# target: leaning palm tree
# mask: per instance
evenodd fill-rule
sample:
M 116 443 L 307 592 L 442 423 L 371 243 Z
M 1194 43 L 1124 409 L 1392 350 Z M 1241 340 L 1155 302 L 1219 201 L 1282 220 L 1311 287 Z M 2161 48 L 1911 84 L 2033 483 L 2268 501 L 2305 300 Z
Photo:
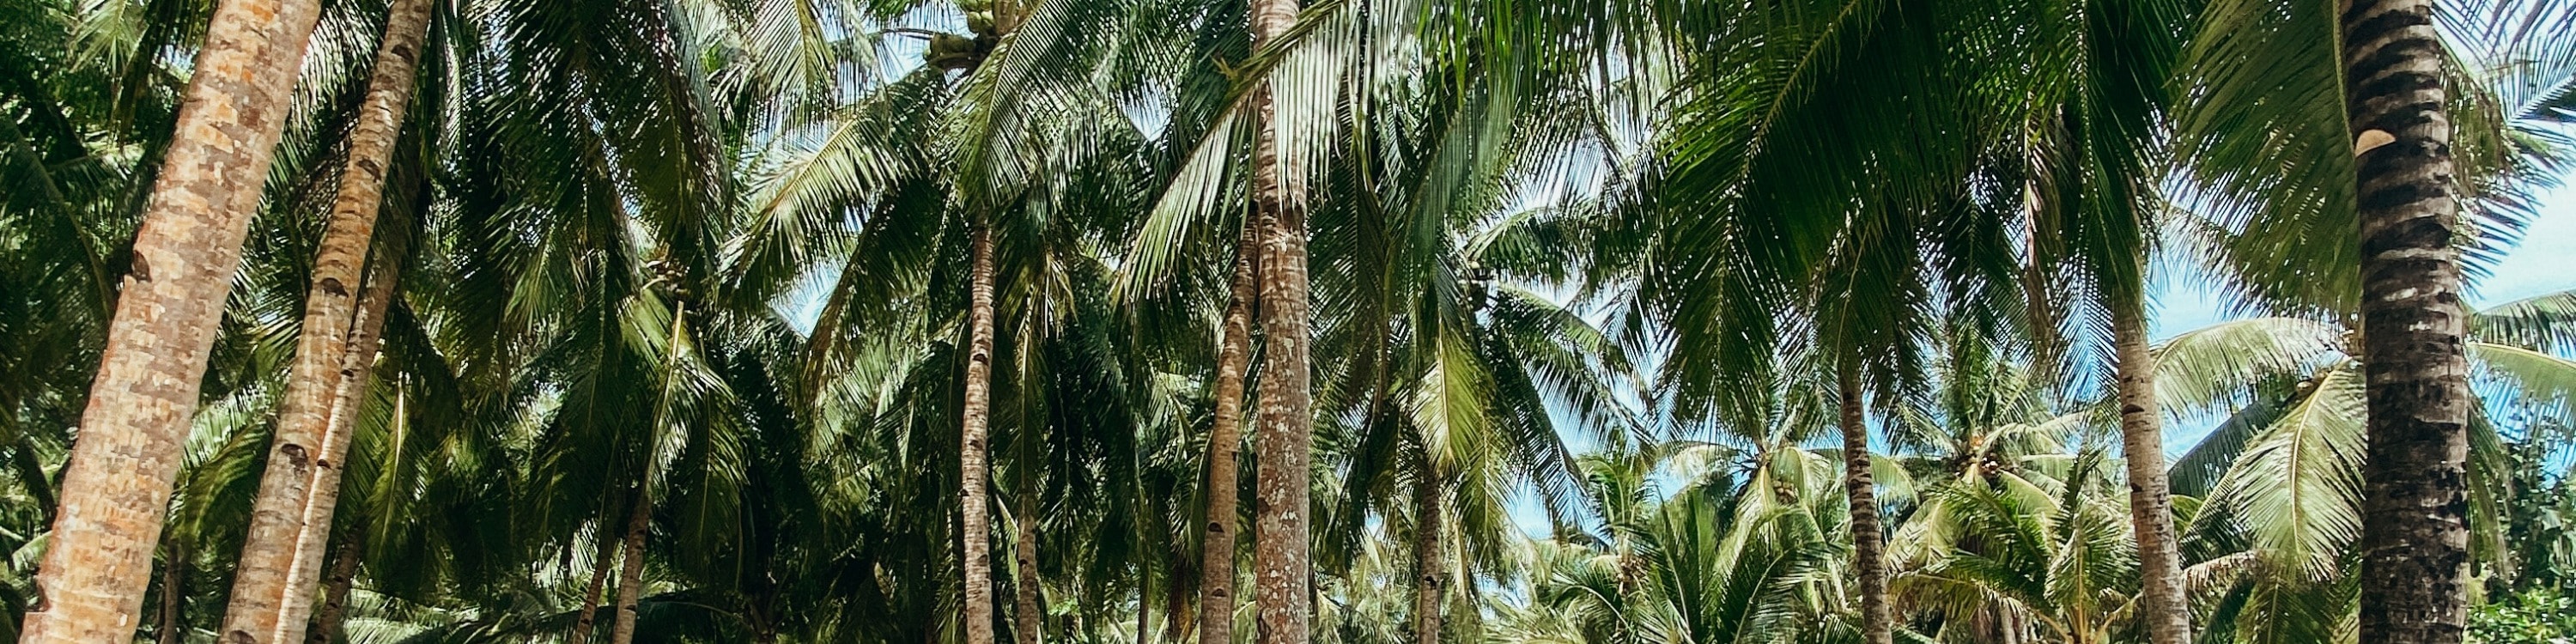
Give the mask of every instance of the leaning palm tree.
M 258 497 L 252 509 L 253 523 L 239 560 L 223 633 L 241 633 L 252 642 L 300 642 L 319 575 L 320 554 L 333 508 L 326 499 L 335 497 L 351 427 L 333 421 L 339 409 L 363 395 L 364 377 L 375 357 L 362 346 L 377 334 L 356 321 L 361 289 L 373 295 L 377 307 L 363 324 L 379 324 L 390 297 L 393 273 L 380 271 L 359 286 L 393 154 L 418 79 L 414 73 L 432 8 L 426 0 L 393 3 L 389 10 L 361 114 L 351 133 L 338 196 L 314 263 L 293 373 L 284 397 Z
M 301 0 L 230 0 L 217 5 L 155 187 L 134 246 L 134 258 L 111 319 L 101 364 L 63 480 L 54 536 L 36 582 L 43 600 L 31 606 L 20 640 L 30 642 L 100 641 L 128 636 L 148 581 L 163 506 L 177 473 L 181 435 L 196 398 L 234 267 L 278 139 L 286 126 L 289 96 L 318 14 L 318 3 Z

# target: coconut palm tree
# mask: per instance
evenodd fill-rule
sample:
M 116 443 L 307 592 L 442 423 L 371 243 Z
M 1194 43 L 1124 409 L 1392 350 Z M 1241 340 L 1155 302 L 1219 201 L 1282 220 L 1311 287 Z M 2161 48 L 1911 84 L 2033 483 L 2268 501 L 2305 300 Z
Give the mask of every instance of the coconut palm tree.
M 290 93 L 319 12 L 318 2 L 236 0 L 219 3 L 212 17 L 151 197 L 108 330 L 102 360 L 62 482 L 56 532 L 36 579 L 42 601 L 31 605 L 20 639 L 31 642 L 95 641 L 126 636 L 149 581 L 154 540 L 163 524 L 160 509 L 178 471 L 181 436 L 193 408 L 235 264 L 276 145 L 286 126 Z

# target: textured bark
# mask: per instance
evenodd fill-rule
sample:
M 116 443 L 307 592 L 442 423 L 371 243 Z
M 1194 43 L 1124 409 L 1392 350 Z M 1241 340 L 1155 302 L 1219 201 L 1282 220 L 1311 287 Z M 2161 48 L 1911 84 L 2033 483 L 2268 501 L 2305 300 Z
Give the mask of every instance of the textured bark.
M 323 600 L 314 614 L 313 625 L 306 639 L 306 644 L 331 644 L 339 639 L 346 613 L 348 596 L 353 584 L 363 547 L 364 531 L 352 529 L 342 535 L 341 542 L 335 547 L 330 570 L 322 588 Z
M 995 636 L 989 524 L 987 428 L 989 420 L 991 358 L 994 329 L 994 272 L 989 228 L 979 225 L 972 231 L 968 361 L 966 365 L 961 426 L 961 487 L 960 506 L 964 577 L 964 626 L 966 644 L 993 644 Z
M 566 640 L 569 644 L 588 644 L 595 627 L 596 612 L 601 600 L 612 561 L 603 541 L 595 550 L 593 572 L 586 589 L 580 611 L 577 615 L 571 636 Z
M 1014 578 L 1015 604 L 1014 634 L 1017 644 L 1038 644 L 1044 618 L 1040 603 L 1041 581 L 1037 566 L 1037 518 L 1033 501 L 1036 492 L 1034 471 L 1025 471 L 1020 474 L 1023 480 L 1017 511 L 1017 528 L 1014 532 L 1015 570 Z M 1031 463 L 1029 450 L 1022 449 L 1022 464 Z
M 651 500 L 646 486 L 639 486 L 628 520 L 621 547 L 620 573 L 616 599 L 617 610 L 612 625 L 611 644 L 631 644 L 634 635 L 643 583 L 642 579 L 644 547 L 651 516 Z
M 2365 644 L 2457 643 L 2464 639 L 2467 544 L 2467 428 L 2471 403 L 2464 350 L 2463 278 L 2453 245 L 2458 227 L 2451 144 L 2440 65 L 2443 55 L 2430 0 L 2351 0 L 2341 16 L 2348 112 L 2355 139 L 2386 141 L 2357 153 L 2356 178 L 2362 288 L 2362 351 L 2369 413 L 2361 541 L 2359 640 Z
M 2153 375 L 2156 367 L 2147 335 L 2142 302 L 2132 301 L 2113 304 L 2111 313 L 2116 359 L 2116 385 L 2133 526 L 2138 539 L 2142 607 L 2150 644 L 2182 644 L 2190 639 L 2188 605 L 2184 600 L 2181 569 Z
M 1295 172 L 1284 172 L 1270 87 L 1260 90 L 1254 201 L 1255 211 L 1266 224 L 1260 264 L 1261 318 L 1265 339 L 1259 407 L 1255 573 L 1259 641 L 1263 644 L 1305 644 L 1311 641 L 1310 470 L 1312 420 L 1309 352 L 1310 332 L 1306 234 L 1302 187 Z M 1253 36 L 1260 43 L 1280 36 L 1295 23 L 1295 0 L 1255 0 L 1250 5 Z
M 131 267 L 118 299 L 81 425 L 58 491 L 61 501 L 20 638 L 21 643 L 90 643 L 127 640 L 134 634 L 172 486 L 181 462 L 183 441 L 250 220 L 259 207 L 271 159 L 289 113 L 289 97 L 319 12 L 315 0 L 223 0 L 210 17 L 203 47 L 193 59 L 191 78 L 135 241 Z
M 1892 623 L 1888 606 L 1883 553 L 1884 548 L 1878 503 L 1875 498 L 1862 388 L 1856 351 L 1845 354 L 1836 366 L 1839 403 L 1839 419 L 1845 468 L 1844 483 L 1849 500 L 1851 531 L 1854 544 L 1853 570 L 1860 602 L 1864 642 L 1868 644 L 1892 644 Z
M 282 402 L 221 631 L 229 643 L 299 642 L 310 605 L 312 567 L 296 568 L 317 484 L 338 475 L 320 473 L 334 456 L 313 457 L 330 449 L 322 444 L 345 380 L 364 380 L 363 368 L 342 357 L 350 352 L 359 285 L 382 199 L 385 175 L 415 86 L 415 65 L 430 6 L 426 0 L 401 0 L 393 3 L 368 89 L 350 137 L 341 182 L 311 275 L 295 361 Z M 310 558 L 318 562 L 319 541 L 328 534 L 325 523 Z
M 291 583 L 278 610 L 276 642 L 303 642 L 318 583 L 338 500 L 345 456 L 358 423 L 357 412 L 365 400 L 373 367 L 379 353 L 382 327 L 396 293 L 401 268 L 400 247 L 389 246 L 390 256 L 379 258 L 360 298 L 355 330 L 343 358 L 345 374 L 334 401 L 330 424 L 323 441 L 323 456 L 316 461 L 302 518 L 303 529 L 297 534 L 289 575 Z M 398 420 L 405 411 L 398 397 L 395 413 Z
M 1204 644 L 1226 644 L 1232 641 L 1237 543 L 1240 449 L 1245 384 L 1250 350 L 1250 316 L 1256 295 L 1255 271 L 1260 221 L 1246 221 L 1231 279 L 1231 301 L 1224 313 L 1214 387 L 1214 409 L 1209 441 L 1205 516 L 1207 522 L 1202 541 L 1202 571 L 1199 586 L 1199 641 Z
M 1416 586 L 1414 640 L 1417 644 L 1437 644 L 1441 641 L 1445 584 L 1447 579 L 1448 561 L 1444 548 L 1442 525 L 1446 510 L 1438 488 L 1437 477 L 1427 474 L 1415 486 L 1416 516 L 1415 520 L 1416 540 Z

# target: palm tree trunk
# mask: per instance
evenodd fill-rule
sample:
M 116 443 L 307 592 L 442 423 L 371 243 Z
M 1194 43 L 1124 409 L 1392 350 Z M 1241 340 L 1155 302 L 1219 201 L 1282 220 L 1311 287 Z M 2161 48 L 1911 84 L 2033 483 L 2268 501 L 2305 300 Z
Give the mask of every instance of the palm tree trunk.
M 1255 278 L 1259 221 L 1246 221 L 1229 285 L 1232 299 L 1224 313 L 1214 387 L 1214 416 L 1209 437 L 1206 500 L 1206 528 L 1202 538 L 1202 571 L 1199 586 L 1199 627 L 1201 644 L 1227 644 L 1232 641 L 1237 533 L 1242 410 L 1250 348 L 1250 316 L 1257 292 Z
M 382 329 L 396 295 L 406 248 L 402 243 L 388 243 L 372 268 L 359 300 L 355 331 L 343 356 L 343 377 L 333 403 L 329 429 L 325 432 L 322 457 L 316 461 L 289 572 L 290 586 L 279 609 L 277 643 L 304 641 L 316 586 L 322 582 L 320 571 L 335 517 L 346 453 L 357 429 L 358 411 L 364 402 L 381 345 Z M 403 398 L 397 395 L 393 422 L 405 422 Z M 347 581 L 334 578 L 335 584 Z
M 565 641 L 569 644 L 588 644 L 594 630 L 596 611 L 600 603 L 611 564 L 605 541 L 595 545 L 593 573 L 588 583 L 581 608 L 576 617 L 571 636 Z
M 311 567 L 296 568 L 315 486 L 327 478 L 336 484 L 337 475 L 320 473 L 334 457 L 322 442 L 345 379 L 363 380 L 364 372 L 352 369 L 342 357 L 350 351 L 361 278 L 383 194 L 384 178 L 416 81 L 413 69 L 428 20 L 427 0 L 404 0 L 393 3 L 364 103 L 350 137 L 342 180 L 312 273 L 294 366 L 275 428 L 221 631 L 238 644 L 298 642 L 307 612 L 310 589 Z
M 271 158 L 288 116 L 289 97 L 320 7 L 315 0 L 222 0 L 213 13 L 136 239 L 130 264 L 59 493 L 61 501 L 19 640 L 24 644 L 105 642 L 131 638 L 152 570 L 151 562 L 181 458 L 181 449 L 250 220 L 259 207 Z
M 1017 644 L 1038 644 L 1044 619 L 1040 604 L 1040 577 L 1037 567 L 1037 518 L 1033 499 L 1036 493 L 1035 471 L 1026 469 L 1032 461 L 1024 427 L 1021 467 L 1021 486 L 1016 512 L 1017 528 L 1014 532 L 1015 570 L 1014 578 L 1015 604 L 1014 634 Z
M 362 551 L 365 534 L 363 530 L 352 529 L 345 532 L 334 552 L 328 576 L 322 589 L 324 598 L 316 611 L 312 626 L 305 644 L 331 644 L 339 639 L 346 613 L 347 602 Z
M 612 627 L 611 644 L 631 644 L 634 635 L 643 583 L 642 579 L 644 547 L 651 516 L 651 500 L 645 486 L 638 485 L 621 546 L 620 574 L 616 600 L 617 609 Z
M 1415 483 L 1416 507 L 1416 586 L 1414 641 L 1418 644 L 1437 644 L 1441 641 L 1445 582 L 1447 578 L 1448 562 L 1445 554 L 1442 527 L 1446 511 L 1438 487 L 1438 477 L 1428 472 L 1427 466 L 1423 478 Z
M 993 596 L 988 517 L 988 454 L 986 450 L 992 345 L 994 330 L 994 275 L 990 229 L 978 224 L 972 233 L 969 324 L 969 350 L 965 376 L 961 425 L 961 489 L 960 508 L 964 561 L 964 628 L 967 644 L 991 644 L 995 641 Z
M 2361 274 L 2362 360 L 2366 373 L 2369 420 L 2361 551 L 2359 640 L 2365 644 L 2457 643 L 2464 639 L 2467 544 L 2467 428 L 2471 404 L 2464 348 L 2463 277 L 2451 242 L 2459 237 L 2449 123 L 2441 71 L 2444 54 L 2429 0 L 2349 0 L 2341 16 L 2348 112 L 2355 136 Z
M 1854 546 L 1853 567 L 1859 594 L 1864 641 L 1868 644 L 1892 644 L 1892 622 L 1887 602 L 1882 533 L 1874 486 L 1857 351 L 1848 349 L 1836 365 L 1840 428 L 1845 469 L 1844 483 L 1849 500 L 1851 529 Z
M 1265 341 L 1257 438 L 1255 564 L 1258 635 L 1262 644 L 1305 644 L 1311 641 L 1310 468 L 1312 425 L 1309 347 L 1310 331 L 1305 219 L 1302 183 L 1294 172 L 1285 172 L 1275 124 L 1274 88 L 1264 86 L 1258 99 L 1254 207 L 1265 233 L 1260 256 L 1261 316 Z M 1296 0 L 1254 0 L 1250 5 L 1252 33 L 1256 46 L 1283 35 L 1295 24 Z
M 184 626 L 181 622 L 182 616 L 182 588 L 188 564 L 185 544 L 173 539 L 165 562 L 160 595 L 156 637 L 157 644 L 178 644 L 183 640 Z
M 2151 644 L 2182 644 L 2190 638 L 2188 608 L 2182 596 L 2182 575 L 2154 384 L 2155 363 L 2148 341 L 2142 299 L 2131 297 L 2112 305 L 2111 318 L 2116 360 L 2116 386 L 2133 525 L 2138 538 L 2143 616 Z

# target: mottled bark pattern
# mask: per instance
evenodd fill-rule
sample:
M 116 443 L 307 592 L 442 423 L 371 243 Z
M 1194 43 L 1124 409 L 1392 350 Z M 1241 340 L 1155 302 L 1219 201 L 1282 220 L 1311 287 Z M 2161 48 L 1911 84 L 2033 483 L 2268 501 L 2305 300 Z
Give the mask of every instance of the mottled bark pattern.
M 1438 482 L 1439 478 L 1427 472 L 1415 484 L 1416 518 L 1416 554 L 1414 620 L 1414 643 L 1419 644 L 1438 644 L 1442 639 L 1444 593 L 1449 565 L 1444 546 L 1443 518 L 1447 513 Z
M 994 271 L 989 227 L 978 225 L 971 234 L 971 273 L 968 348 L 961 423 L 961 483 L 960 508 L 964 563 L 964 628 L 967 644 L 994 644 L 995 638 L 988 510 L 988 468 L 987 435 L 992 346 L 994 330 Z
M 1014 632 L 1016 644 L 1038 644 L 1044 617 L 1041 606 L 1041 581 L 1037 564 L 1037 519 L 1033 498 L 1036 492 L 1034 471 L 1024 471 L 1021 475 L 1025 480 L 1018 509 L 1017 528 L 1014 532 L 1014 556 L 1015 562 L 1014 587 L 1015 595 Z M 1024 459 L 1022 463 L 1029 463 L 1035 459 Z M 1026 449 L 1021 455 L 1029 456 Z
M 305 644 L 331 644 L 339 639 L 346 613 L 348 596 L 353 584 L 363 547 L 364 531 L 351 530 L 342 536 L 341 542 L 334 548 L 332 564 L 323 588 L 323 600 L 315 613 L 314 622 Z
M 629 644 L 633 641 L 643 585 L 644 548 L 651 517 L 651 499 L 648 486 L 639 486 L 627 524 L 621 548 L 620 573 L 616 599 L 616 610 L 611 633 L 611 644 Z
M 315 0 L 223 0 L 213 12 L 134 245 L 132 263 L 108 331 L 103 356 L 59 490 L 61 501 L 19 639 L 24 644 L 91 644 L 133 637 L 187 429 L 250 220 L 259 208 L 271 159 L 288 115 L 290 94 L 319 12 Z
M 1296 173 L 1284 172 L 1271 87 L 1259 90 L 1254 208 L 1267 225 L 1262 246 L 1260 300 L 1265 343 L 1259 406 L 1255 574 L 1258 635 L 1261 644 L 1305 644 L 1311 641 L 1310 470 L 1312 424 L 1309 349 L 1310 333 L 1305 214 L 1303 210 L 1303 187 L 1295 182 Z M 1280 36 L 1295 24 L 1295 0 L 1254 0 L 1250 5 L 1253 36 L 1260 43 Z
M 2351 0 L 2341 16 L 2348 113 L 2356 140 L 2375 130 L 2390 141 L 2358 154 L 2356 176 L 2362 285 L 2362 348 L 2369 412 L 2361 550 L 2359 640 L 2365 644 L 2458 643 L 2464 639 L 2465 575 L 2468 561 L 2466 454 L 2470 407 L 2463 333 L 2462 275 L 2453 246 L 2457 223 L 2450 138 L 2440 66 L 2443 55 L 2430 0 Z
M 1207 523 L 1202 539 L 1202 569 L 1199 592 L 1199 641 L 1205 644 L 1229 644 L 1232 640 L 1237 543 L 1238 497 L 1240 490 L 1239 455 L 1245 386 L 1250 349 L 1250 317 L 1257 291 L 1254 281 L 1260 221 L 1246 221 L 1231 276 L 1231 300 L 1224 314 L 1214 386 L 1214 409 L 1209 441 L 1205 516 Z
M 2116 361 L 2116 387 L 2133 526 L 2138 537 L 2142 607 L 2150 644 L 2182 644 L 2189 640 L 2189 605 L 2184 601 L 2181 568 L 2153 378 L 2155 365 L 2148 341 L 2142 302 L 2114 303 L 2111 313 Z
M 359 284 L 382 199 L 384 178 L 415 84 L 414 69 L 429 11 L 426 0 L 404 0 L 393 3 L 364 103 L 350 136 L 341 181 L 311 275 L 296 355 L 274 432 L 221 630 L 229 643 L 299 642 L 310 600 L 289 594 L 314 588 L 301 578 L 319 574 L 309 564 L 299 571 L 295 566 L 309 505 L 325 461 L 323 441 L 343 379 L 364 379 L 342 359 L 349 350 Z
M 304 640 L 332 528 L 347 451 L 357 427 L 357 412 L 364 402 L 381 344 L 381 333 L 402 269 L 398 249 L 390 256 L 378 258 L 359 299 L 355 330 L 342 357 L 344 377 L 335 396 L 329 426 L 324 434 L 322 456 L 314 466 L 288 577 L 290 584 L 278 609 L 276 642 L 287 643 Z M 399 423 L 407 410 L 399 396 L 394 414 Z M 405 1 L 424 4 L 421 0 Z
M 1850 522 L 1854 551 L 1852 566 L 1859 595 L 1864 639 L 1865 644 L 1892 644 L 1892 626 L 1887 597 L 1883 551 L 1884 547 L 1878 504 L 1875 497 L 1862 388 L 1856 352 L 1847 352 L 1836 366 L 1839 403 L 1839 425 L 1845 469 L 1844 483 L 1849 500 Z

